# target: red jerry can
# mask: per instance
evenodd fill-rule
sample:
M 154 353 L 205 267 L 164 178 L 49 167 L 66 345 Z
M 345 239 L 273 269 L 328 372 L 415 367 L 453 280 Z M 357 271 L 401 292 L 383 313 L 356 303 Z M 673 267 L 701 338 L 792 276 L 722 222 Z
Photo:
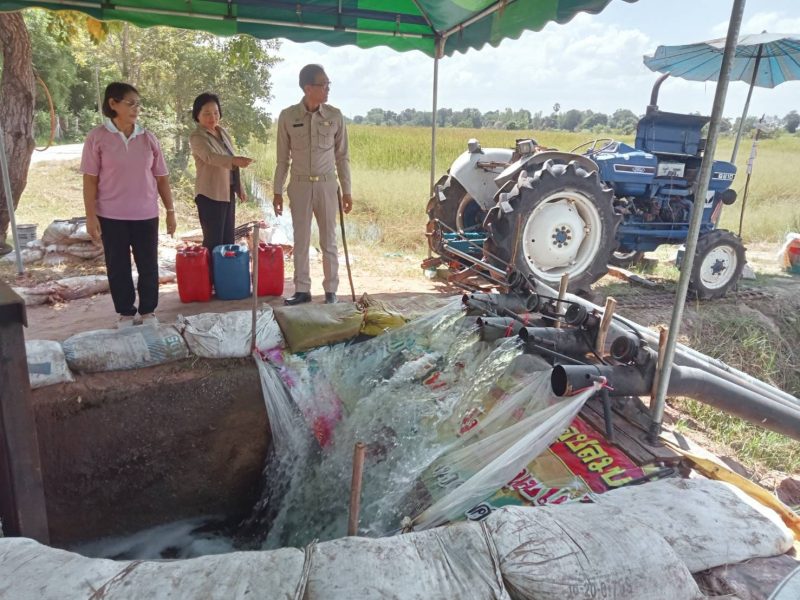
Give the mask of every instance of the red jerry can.
M 198 245 L 183 248 L 178 251 L 176 257 L 176 270 L 179 296 L 182 303 L 197 302 L 206 302 L 210 300 L 212 295 L 212 288 L 210 270 L 210 256 L 207 248 Z
M 260 242 L 258 252 L 258 296 L 282 296 L 284 288 L 284 265 L 283 250 L 281 246 L 276 244 L 268 244 Z

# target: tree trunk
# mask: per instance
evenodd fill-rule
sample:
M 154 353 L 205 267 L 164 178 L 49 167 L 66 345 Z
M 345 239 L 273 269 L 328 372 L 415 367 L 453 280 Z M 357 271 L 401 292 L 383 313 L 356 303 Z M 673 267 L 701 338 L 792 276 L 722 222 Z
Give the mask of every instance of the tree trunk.
M 33 117 L 35 94 L 35 81 L 32 64 L 32 54 L 30 38 L 21 13 L 0 13 L 0 46 L 3 58 L 2 76 L 0 80 L 0 122 L 5 134 L 4 139 L 8 160 L 14 209 L 18 206 L 19 200 L 26 185 L 30 160 L 35 144 L 33 133 Z M 9 218 L 3 185 L 0 185 L 0 244 L 4 243 L 7 235 Z

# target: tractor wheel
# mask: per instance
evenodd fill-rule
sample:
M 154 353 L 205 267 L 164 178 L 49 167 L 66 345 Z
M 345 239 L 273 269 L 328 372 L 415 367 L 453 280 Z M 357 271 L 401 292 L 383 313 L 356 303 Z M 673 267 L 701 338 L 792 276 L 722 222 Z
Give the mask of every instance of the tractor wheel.
M 627 268 L 639 264 L 642 260 L 644 256 L 644 252 L 638 251 L 615 250 L 612 254 L 609 260 L 609 264 L 623 268 Z
M 485 226 L 489 233 L 486 250 L 486 258 L 502 266 L 512 265 L 525 276 L 530 276 L 556 288 L 563 274 L 569 273 L 569 290 L 573 292 L 589 291 L 591 285 L 607 272 L 607 264 L 616 245 L 615 234 L 618 221 L 612 207 L 613 192 L 603 185 L 596 171 L 588 172 L 574 161 L 566 165 L 548 161 L 526 182 L 518 185 L 518 193 L 507 200 L 514 211 L 505 214 L 499 206 L 492 209 L 486 219 Z
M 449 186 L 443 189 L 445 197 L 442 201 L 436 194 L 432 195 L 426 208 L 429 219 L 426 229 L 431 249 L 438 253 L 442 253 L 442 242 L 440 233 L 446 233 L 454 230 L 460 233 L 467 231 L 474 231 L 481 228 L 486 213 L 472 197 L 455 179 L 451 179 Z M 440 221 L 444 226 L 437 233 L 434 220 Z M 440 180 L 440 184 L 446 180 L 446 176 Z
M 701 236 L 698 241 L 689 286 L 690 291 L 699 299 L 711 299 L 723 297 L 727 291 L 736 285 L 740 277 L 746 261 L 745 256 L 745 249 L 740 238 L 729 231 L 718 229 Z
M 467 193 L 461 185 L 454 179 L 450 178 L 450 183 L 445 187 L 440 187 L 448 181 L 449 176 L 445 175 L 436 184 L 436 189 L 441 189 L 445 197 L 441 199 L 436 191 L 432 194 L 426 207 L 429 221 L 426 227 L 430 247 L 434 252 L 441 253 L 441 238 L 436 230 L 434 220 L 440 221 L 444 225 L 441 229 L 441 234 L 457 229 L 457 217 L 459 206 Z

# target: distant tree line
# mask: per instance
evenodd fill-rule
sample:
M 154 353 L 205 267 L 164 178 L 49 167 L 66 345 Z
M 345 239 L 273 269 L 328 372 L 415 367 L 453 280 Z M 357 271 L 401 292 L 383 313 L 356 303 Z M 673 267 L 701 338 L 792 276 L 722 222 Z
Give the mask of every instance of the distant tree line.
M 612 131 L 624 134 L 633 134 L 640 116 L 627 109 L 621 108 L 610 114 L 588 110 L 569 109 L 563 112 L 557 103 L 549 115 L 541 111 L 533 113 L 525 109 L 513 110 L 509 108 L 482 112 L 476 108 L 457 110 L 442 108 L 437 111 L 437 127 L 482 128 L 516 130 L 554 130 L 604 132 Z M 408 109 L 398 112 L 373 107 L 364 115 L 357 115 L 352 118 L 352 123 L 385 126 L 421 126 L 430 127 L 432 123 L 432 112 Z M 800 116 L 795 109 L 782 118 L 776 116 L 766 117 L 765 121 L 768 131 L 784 130 L 789 133 L 795 133 L 800 127 Z M 722 133 L 738 130 L 740 118 L 733 120 L 725 118 L 721 125 Z M 754 129 L 760 117 L 750 116 L 745 121 L 745 133 Z

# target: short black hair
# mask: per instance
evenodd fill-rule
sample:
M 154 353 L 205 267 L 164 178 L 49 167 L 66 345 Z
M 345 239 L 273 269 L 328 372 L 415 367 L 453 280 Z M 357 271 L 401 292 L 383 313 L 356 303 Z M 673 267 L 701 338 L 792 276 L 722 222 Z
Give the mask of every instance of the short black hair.
M 216 94 L 205 92 L 196 97 L 193 103 L 192 117 L 195 122 L 198 122 L 198 116 L 203 106 L 211 102 L 216 102 L 221 119 L 222 115 L 222 111 L 219 98 Z
M 300 88 L 304 90 L 305 86 L 315 84 L 315 79 L 318 74 L 325 74 L 324 68 L 318 64 L 308 64 L 301 69 L 299 75 L 299 82 Z
M 102 114 L 111 119 L 117 116 L 117 113 L 110 106 L 109 101 L 112 99 L 120 103 L 124 98 L 126 94 L 131 93 L 139 94 L 138 90 L 133 86 L 127 83 L 117 82 L 112 82 L 105 87 L 104 98 L 102 105 Z

